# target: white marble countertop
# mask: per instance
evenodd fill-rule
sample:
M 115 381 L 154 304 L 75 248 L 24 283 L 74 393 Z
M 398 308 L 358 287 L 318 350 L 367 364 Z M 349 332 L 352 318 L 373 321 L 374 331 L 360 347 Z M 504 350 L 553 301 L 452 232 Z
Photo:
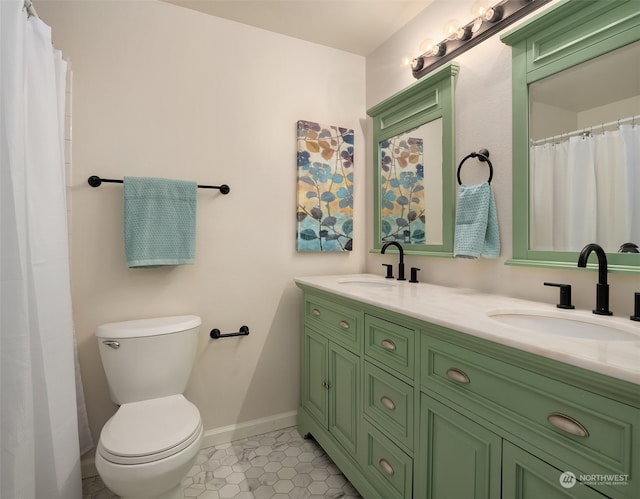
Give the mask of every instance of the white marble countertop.
M 393 280 L 370 274 L 299 277 L 295 279 L 296 283 L 352 299 L 421 320 L 446 327 L 481 338 L 640 385 L 640 322 L 630 321 L 628 317 L 596 316 L 589 310 L 561 310 L 554 305 L 483 293 L 472 290 Z M 592 339 L 564 335 L 557 333 L 538 332 L 501 323 L 490 316 L 511 312 L 557 317 L 615 328 L 624 339 L 611 340 L 598 338 Z

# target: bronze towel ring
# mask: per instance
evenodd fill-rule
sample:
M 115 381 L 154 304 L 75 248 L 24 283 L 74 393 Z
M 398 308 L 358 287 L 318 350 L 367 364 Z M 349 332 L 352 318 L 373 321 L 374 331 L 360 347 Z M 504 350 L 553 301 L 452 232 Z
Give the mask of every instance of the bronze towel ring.
M 490 170 L 488 181 L 489 185 L 491 183 L 493 175 L 493 167 L 491 162 L 489 159 L 489 151 L 486 149 L 482 149 L 477 152 L 473 152 L 466 156 L 460 163 L 457 170 L 457 177 L 459 185 L 462 185 L 460 173 L 462 166 L 467 159 L 472 158 L 478 158 L 482 162 L 487 162 Z

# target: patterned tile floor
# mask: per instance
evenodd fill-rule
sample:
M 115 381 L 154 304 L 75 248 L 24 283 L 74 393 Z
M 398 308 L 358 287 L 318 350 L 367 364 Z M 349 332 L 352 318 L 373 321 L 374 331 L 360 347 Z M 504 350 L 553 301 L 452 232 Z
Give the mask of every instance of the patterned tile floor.
M 359 499 L 360 496 L 318 444 L 314 440 L 301 438 L 295 426 L 234 442 L 202 449 L 195 464 L 183 481 L 185 498 L 212 499 L 319 499 L 324 498 Z M 83 499 L 114 499 L 118 497 L 106 488 L 98 476 L 83 480 Z

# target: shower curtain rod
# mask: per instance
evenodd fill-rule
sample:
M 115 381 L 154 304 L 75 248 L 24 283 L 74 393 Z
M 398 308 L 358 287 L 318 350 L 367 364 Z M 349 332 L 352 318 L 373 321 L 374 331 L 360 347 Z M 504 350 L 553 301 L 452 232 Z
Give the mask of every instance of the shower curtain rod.
M 529 145 L 538 145 L 553 141 L 565 139 L 573 136 L 577 136 L 581 135 L 586 137 L 592 135 L 594 129 L 601 129 L 604 133 L 604 129 L 613 126 L 617 126 L 631 121 L 634 127 L 637 119 L 640 125 L 640 116 L 633 116 L 606 123 L 601 124 L 566 133 L 564 133 L 550 137 L 536 140 L 531 140 Z
M 37 18 L 39 18 L 39 17 L 33 4 L 31 0 L 25 0 L 24 2 L 24 6 L 27 12 L 28 16 L 33 16 Z

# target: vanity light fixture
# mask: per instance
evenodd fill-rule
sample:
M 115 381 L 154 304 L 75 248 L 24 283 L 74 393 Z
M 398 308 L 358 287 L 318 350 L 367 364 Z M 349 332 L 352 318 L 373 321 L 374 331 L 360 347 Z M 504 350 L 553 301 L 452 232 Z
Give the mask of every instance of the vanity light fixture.
M 496 33 L 552 0 L 502 0 L 491 6 L 488 2 L 480 1 L 474 4 L 472 10 L 473 19 L 467 23 L 463 25 L 454 20 L 448 21 L 444 27 L 446 38 L 437 44 L 430 40 L 424 40 L 420 47 L 421 54 L 410 61 L 411 70 L 414 77 L 418 79 Z

